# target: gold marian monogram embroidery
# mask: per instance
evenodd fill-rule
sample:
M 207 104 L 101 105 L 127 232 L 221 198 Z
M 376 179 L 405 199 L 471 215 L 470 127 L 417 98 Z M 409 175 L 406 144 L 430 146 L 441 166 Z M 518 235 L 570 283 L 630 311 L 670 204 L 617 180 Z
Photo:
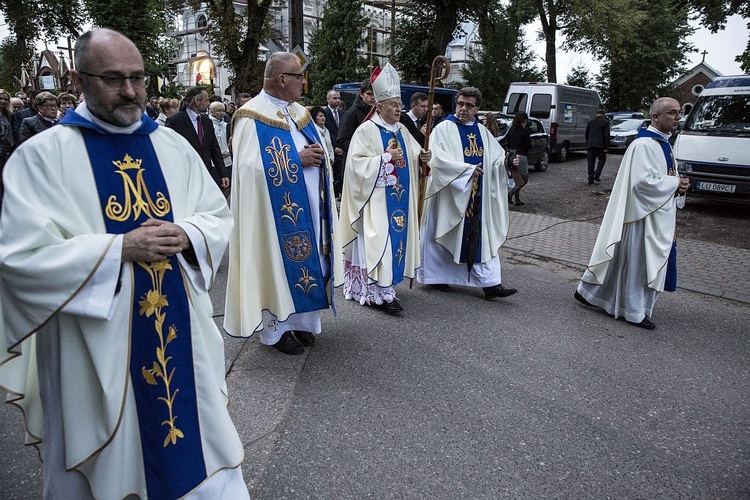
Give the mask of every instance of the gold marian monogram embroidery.
M 289 156 L 290 146 L 282 143 L 280 137 L 274 137 L 271 142 L 271 145 L 266 147 L 265 150 L 271 157 L 271 161 L 272 167 L 268 169 L 268 174 L 273 180 L 273 185 L 277 187 L 281 186 L 284 182 L 284 178 L 292 184 L 297 183 L 298 177 L 299 166 L 291 162 Z
M 151 277 L 152 287 L 139 303 L 140 307 L 139 314 L 148 317 L 155 316 L 155 330 L 161 344 L 156 350 L 156 359 L 150 369 L 142 367 L 142 375 L 149 385 L 158 385 L 158 378 L 164 383 L 165 396 L 157 398 L 168 406 L 169 418 L 161 423 L 168 426 L 169 430 L 163 445 L 165 447 L 176 444 L 178 438 L 184 438 L 183 432 L 175 426 L 177 416 L 173 414 L 173 404 L 179 389 L 172 389 L 171 383 L 175 368 L 168 370 L 168 364 L 171 359 L 166 353 L 168 344 L 177 338 L 177 330 L 174 324 L 168 327 L 168 335 L 164 337 L 163 328 L 167 313 L 163 310 L 168 306 L 167 297 L 162 292 L 162 283 L 164 275 L 168 270 L 172 270 L 172 265 L 166 260 L 147 263 L 138 261 L 138 265 L 147 271 Z
M 163 193 L 157 191 L 155 201 L 151 196 L 143 178 L 144 169 L 140 167 L 143 160 L 139 159 L 134 160 L 130 155 L 126 154 L 123 161 L 114 160 L 113 164 L 117 167 L 116 173 L 122 176 L 124 188 L 124 200 L 121 204 L 113 194 L 109 197 L 105 210 L 105 214 L 109 219 L 120 222 L 133 218 L 138 219 L 142 212 L 151 217 L 162 217 L 170 212 L 170 204 Z M 130 171 L 137 171 L 135 180 L 130 176 Z
M 466 157 L 477 156 L 483 156 L 483 148 L 478 147 L 476 134 L 471 133 L 466 136 L 469 142 L 469 147 L 464 149 L 464 154 Z

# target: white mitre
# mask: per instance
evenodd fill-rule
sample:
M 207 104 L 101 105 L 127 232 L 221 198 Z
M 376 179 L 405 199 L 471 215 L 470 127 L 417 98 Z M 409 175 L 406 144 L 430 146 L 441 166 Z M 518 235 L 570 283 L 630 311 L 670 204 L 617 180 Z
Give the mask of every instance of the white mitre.
M 394 67 L 389 62 L 381 69 L 379 68 L 374 71 L 371 78 L 373 90 L 376 102 L 380 102 L 397 97 L 401 97 L 400 82 L 400 78 Z

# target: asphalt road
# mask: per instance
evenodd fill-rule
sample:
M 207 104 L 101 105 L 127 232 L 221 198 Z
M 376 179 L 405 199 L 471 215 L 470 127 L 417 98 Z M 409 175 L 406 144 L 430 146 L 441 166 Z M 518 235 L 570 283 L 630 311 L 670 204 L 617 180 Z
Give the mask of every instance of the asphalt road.
M 400 319 L 339 299 L 337 318 L 324 314 L 324 332 L 312 350 L 299 357 L 288 357 L 251 340 L 227 339 L 228 378 L 234 419 L 246 448 L 244 475 L 256 499 L 306 498 L 750 498 L 750 433 L 748 403 L 750 355 L 747 322 L 750 306 L 685 291 L 660 296 L 654 317 L 659 329 L 650 333 L 579 305 L 571 297 L 580 270 L 506 253 L 504 257 L 504 284 L 520 288 L 517 296 L 487 303 L 475 289 L 445 294 L 420 287 L 398 289 L 406 312 Z M 0 411 L 0 432 L 3 498 L 38 498 L 40 489 L 39 465 L 35 452 L 21 447 L 20 416 L 7 406 Z M 216 292 L 216 313 L 222 314 L 221 293 Z

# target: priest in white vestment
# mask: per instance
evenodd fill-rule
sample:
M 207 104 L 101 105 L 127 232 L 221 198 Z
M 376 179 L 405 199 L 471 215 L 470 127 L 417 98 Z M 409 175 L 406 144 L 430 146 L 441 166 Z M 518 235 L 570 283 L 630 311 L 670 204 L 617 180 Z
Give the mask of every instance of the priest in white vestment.
M 394 287 L 405 278 L 413 278 L 419 265 L 417 205 L 420 160 L 426 162 L 431 158 L 431 153 L 423 150 L 399 120 L 402 106 L 399 75 L 389 62 L 382 70 L 378 69 L 373 73 L 372 82 L 376 105 L 372 113 L 355 131 L 348 150 L 341 203 L 341 238 L 344 248 L 344 297 L 362 304 L 376 307 L 389 314 L 396 314 L 403 310 L 396 296 Z
M 651 318 L 658 293 L 663 290 L 674 291 L 676 287 L 676 243 L 675 238 L 676 210 L 684 204 L 684 194 L 689 187 L 689 179 L 677 176 L 677 169 L 669 142 L 670 135 L 678 126 L 680 115 L 680 104 L 672 98 L 659 98 L 651 106 L 651 125 L 646 129 L 642 129 L 623 157 L 603 219 L 590 261 L 574 295 L 578 301 L 588 306 L 601 308 L 616 318 L 623 317 L 629 322 L 650 331 L 656 327 Z
M 315 125 L 307 109 L 296 102 L 300 99 L 304 78 L 298 59 L 293 53 L 273 53 L 266 65 L 263 91 L 234 113 L 232 142 L 234 158 L 233 182 L 231 196 L 235 224 L 230 243 L 229 268 L 224 329 L 232 336 L 249 336 L 258 332 L 261 342 L 289 355 L 301 355 L 322 330 L 320 312 L 332 305 L 333 287 L 341 277 L 340 245 L 334 231 L 338 220 L 333 197 L 331 166 L 333 160 L 323 147 Z
M 182 137 L 144 117 L 147 79 L 140 54 L 131 40 L 112 30 L 96 30 L 83 35 L 76 40 L 74 82 L 86 101 L 53 128 L 26 141 L 5 165 L 5 193 L 0 220 L 0 301 L 4 312 L 0 342 L 0 387 L 9 393 L 8 401 L 24 410 L 28 444 L 41 448 L 44 498 L 250 498 L 240 468 L 244 450 L 228 413 L 223 338 L 213 320 L 209 294 L 233 224 L 226 202 L 197 154 Z
M 499 251 L 507 236 L 508 224 L 507 176 L 504 164 L 505 152 L 486 127 L 476 120 L 476 114 L 481 104 L 481 92 L 475 87 L 465 87 L 458 92 L 456 112 L 441 122 L 432 132 L 430 139 L 435 151 L 430 166 L 420 246 L 422 267 L 418 271 L 418 281 L 442 292 L 453 292 L 451 285 L 481 287 L 487 300 L 499 297 L 507 297 L 516 293 L 516 289 L 503 287 Z

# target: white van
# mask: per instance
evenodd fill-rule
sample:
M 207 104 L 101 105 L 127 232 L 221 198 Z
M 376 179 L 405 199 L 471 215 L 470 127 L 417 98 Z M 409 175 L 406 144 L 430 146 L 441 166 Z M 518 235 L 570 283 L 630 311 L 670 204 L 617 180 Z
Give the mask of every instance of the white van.
M 569 151 L 586 149 L 585 131 L 588 121 L 594 118 L 598 110 L 602 108 L 601 101 L 598 92 L 594 90 L 555 83 L 531 82 L 512 82 L 503 105 L 503 112 L 512 115 L 519 111 L 524 111 L 531 117 L 541 120 L 549 134 L 551 151 L 556 161 L 566 161 Z
M 706 86 L 691 110 L 675 143 L 674 153 L 679 173 L 690 178 L 691 186 L 690 190 L 694 195 L 736 201 L 750 201 L 750 75 L 716 77 Z

